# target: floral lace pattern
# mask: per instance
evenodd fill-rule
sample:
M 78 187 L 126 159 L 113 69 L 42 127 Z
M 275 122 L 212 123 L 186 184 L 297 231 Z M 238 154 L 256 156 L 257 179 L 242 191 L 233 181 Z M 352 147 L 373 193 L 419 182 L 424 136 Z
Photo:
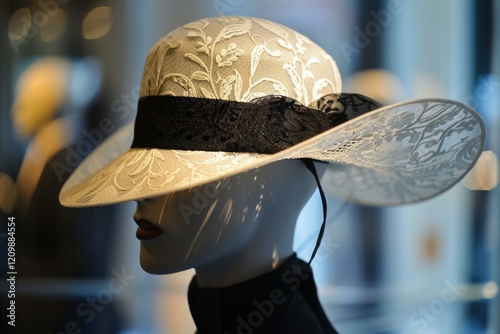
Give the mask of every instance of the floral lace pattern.
M 334 195 L 357 202 L 376 205 L 400 204 L 422 200 L 437 195 L 455 184 L 472 168 L 484 146 L 485 130 L 483 122 L 473 110 L 458 102 L 436 99 L 403 103 L 378 109 L 351 120 L 275 154 L 237 152 L 130 148 L 134 128 L 130 126 L 112 136 L 81 164 L 62 189 L 59 201 L 66 206 L 86 206 L 103 205 L 156 196 L 208 183 L 280 160 L 307 158 L 330 162 L 330 170 L 323 179 L 322 185 Z M 146 61 L 141 87 L 140 96 L 170 95 L 246 102 L 269 95 L 282 95 L 293 99 L 306 106 L 328 94 L 339 93 L 341 89 L 340 76 L 333 60 L 318 46 L 305 37 L 283 26 L 264 20 L 242 17 L 221 17 L 200 20 L 181 27 L 160 40 L 151 50 Z M 328 113 L 336 105 L 323 100 L 321 105 L 311 106 Z
M 76 172 L 70 185 L 65 187 L 62 194 L 63 204 L 83 206 L 111 203 L 146 197 L 187 188 L 210 182 L 279 160 L 307 158 L 330 162 L 330 166 L 322 181 L 323 187 L 333 195 L 355 202 L 373 205 L 386 205 L 407 203 L 423 200 L 439 194 L 454 185 L 471 169 L 484 147 L 484 124 L 474 111 L 457 102 L 442 100 L 420 100 L 383 108 L 350 121 L 290 148 L 273 155 L 246 153 L 144 149 L 132 149 L 97 173 L 93 173 L 107 161 L 85 162 Z M 111 139 L 100 148 L 115 156 L 122 152 L 110 153 L 116 140 Z M 129 127 L 128 134 L 133 130 Z
M 288 28 L 266 20 L 244 17 L 222 17 L 200 20 L 183 26 L 164 37 L 151 49 L 145 65 L 140 95 L 145 96 L 167 95 L 199 97 L 247 102 L 258 97 L 277 94 L 293 98 L 306 105 L 328 93 L 338 93 L 341 89 L 340 76 L 334 60 L 323 50 L 304 36 Z
M 413 202 L 432 197 L 451 187 L 457 182 L 472 168 L 482 151 L 485 140 L 485 126 L 480 117 L 471 109 L 457 102 L 444 100 L 421 100 L 386 108 L 372 115 L 370 114 L 342 129 L 343 134 L 338 142 L 330 141 L 328 135 L 323 142 L 314 143 L 311 149 L 324 157 L 334 156 L 333 162 L 323 179 L 324 188 L 335 196 L 370 205 L 386 205 Z

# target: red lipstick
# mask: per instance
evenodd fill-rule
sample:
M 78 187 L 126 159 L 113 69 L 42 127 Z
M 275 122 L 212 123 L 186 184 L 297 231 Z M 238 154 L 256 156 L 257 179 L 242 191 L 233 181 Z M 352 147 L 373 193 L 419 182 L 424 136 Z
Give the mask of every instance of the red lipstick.
M 136 235 L 137 239 L 142 240 L 149 240 L 154 238 L 162 234 L 163 232 L 161 229 L 152 223 L 144 219 L 137 219 L 139 220 L 135 220 L 138 226 L 139 226 L 136 232 Z

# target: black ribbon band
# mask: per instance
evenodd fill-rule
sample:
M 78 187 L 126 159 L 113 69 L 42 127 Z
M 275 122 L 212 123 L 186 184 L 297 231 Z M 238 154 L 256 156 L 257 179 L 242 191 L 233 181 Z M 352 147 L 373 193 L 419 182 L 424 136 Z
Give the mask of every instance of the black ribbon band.
M 149 96 L 140 98 L 136 117 L 134 139 L 132 148 L 150 148 L 190 150 L 237 152 L 251 152 L 269 154 L 275 153 L 290 147 L 369 111 L 381 107 L 378 102 L 359 94 L 329 94 L 315 101 L 308 108 L 292 98 L 276 95 L 271 95 L 246 102 L 230 101 L 204 98 L 165 96 Z

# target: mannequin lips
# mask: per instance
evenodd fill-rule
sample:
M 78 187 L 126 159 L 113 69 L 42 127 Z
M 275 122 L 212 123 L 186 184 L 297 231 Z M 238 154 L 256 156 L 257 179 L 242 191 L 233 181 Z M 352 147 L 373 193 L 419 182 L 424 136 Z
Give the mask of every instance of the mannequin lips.
M 152 223 L 144 219 L 137 219 L 139 220 L 135 220 L 138 226 L 139 226 L 136 232 L 136 237 L 140 240 L 147 240 L 152 239 L 162 234 L 163 232 L 162 230 Z

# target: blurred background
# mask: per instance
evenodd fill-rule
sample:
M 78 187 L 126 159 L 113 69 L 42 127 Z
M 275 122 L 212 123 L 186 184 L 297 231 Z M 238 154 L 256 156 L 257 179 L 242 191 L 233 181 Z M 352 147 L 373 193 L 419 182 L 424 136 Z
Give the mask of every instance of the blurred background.
M 10 0 L 0 2 L 0 251 L 2 275 L 7 275 L 7 217 L 16 217 L 16 327 L 8 326 L 2 312 L 1 333 L 193 333 L 195 329 L 187 305 L 186 293 L 193 271 L 166 276 L 145 275 L 138 263 L 139 243 L 135 238 L 134 204 L 77 210 L 60 207 L 57 198 L 60 187 L 80 161 L 110 134 L 134 118 L 142 69 L 149 48 L 162 36 L 181 25 L 207 16 L 234 15 L 256 16 L 282 23 L 308 36 L 334 57 L 343 77 L 343 91 L 365 94 L 386 104 L 423 97 L 439 97 L 458 100 L 476 109 L 486 121 L 488 132 L 486 148 L 476 168 L 460 184 L 445 193 L 424 203 L 388 208 L 363 207 L 329 198 L 329 219 L 325 236 L 313 266 L 322 302 L 333 324 L 342 333 L 500 333 L 499 277 L 500 199 L 498 184 L 498 160 L 500 146 L 500 1 L 434 0 L 203 0 L 166 1 L 98 0 L 82 1 L 60 0 Z M 310 228 L 310 220 L 321 222 L 319 199 L 315 195 L 302 213 L 296 237 L 296 250 L 302 258 L 308 259 L 318 231 Z M 1 288 L 3 313 L 8 305 L 6 280 L 3 276 Z

